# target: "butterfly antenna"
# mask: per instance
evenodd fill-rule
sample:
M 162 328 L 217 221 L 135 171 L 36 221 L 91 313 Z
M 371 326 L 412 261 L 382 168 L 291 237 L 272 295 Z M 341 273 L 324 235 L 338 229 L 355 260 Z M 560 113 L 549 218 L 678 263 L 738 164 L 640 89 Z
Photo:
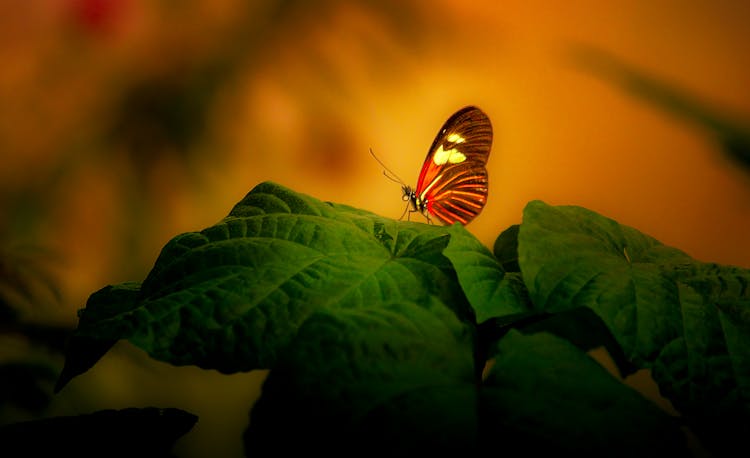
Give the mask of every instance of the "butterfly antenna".
M 404 186 L 405 186 L 405 183 L 381 161 L 375 154 L 371 148 L 369 148 L 369 152 L 373 157 L 383 168 L 383 173 L 387 178 Z

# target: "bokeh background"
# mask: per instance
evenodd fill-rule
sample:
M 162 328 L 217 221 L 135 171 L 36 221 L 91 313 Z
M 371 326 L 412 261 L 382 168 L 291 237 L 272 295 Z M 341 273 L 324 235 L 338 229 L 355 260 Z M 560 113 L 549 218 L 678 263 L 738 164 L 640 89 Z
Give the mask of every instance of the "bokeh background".
M 157 363 L 127 343 L 120 343 L 92 369 L 53 397 L 50 389 L 62 364 L 61 345 L 90 293 L 106 285 L 145 278 L 163 245 L 174 235 L 213 225 L 257 183 L 270 179 L 300 192 L 398 218 L 403 209 L 399 186 L 385 178 L 367 150 L 371 147 L 396 174 L 413 184 L 434 134 L 454 111 L 469 103 L 480 106 L 492 119 L 496 138 L 489 162 L 490 194 L 484 212 L 468 228 L 490 248 L 499 232 L 520 220 L 525 203 L 533 199 L 585 206 L 644 232 L 701 260 L 750 268 L 750 2 L 725 0 L 435 1 L 56 0 L 26 1 L 0 0 L 0 381 L 0 422 L 135 406 L 179 407 L 201 416 L 198 425 L 175 446 L 178 456 L 230 456 L 242 454 L 241 435 L 265 372 L 231 375 Z

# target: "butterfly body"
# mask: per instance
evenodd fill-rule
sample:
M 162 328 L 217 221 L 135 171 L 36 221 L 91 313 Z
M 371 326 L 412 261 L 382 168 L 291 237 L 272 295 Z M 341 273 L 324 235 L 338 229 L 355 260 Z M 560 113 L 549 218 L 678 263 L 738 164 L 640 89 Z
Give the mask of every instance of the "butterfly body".
M 409 212 L 420 211 L 430 222 L 432 215 L 445 224 L 452 224 L 456 222 L 467 224 L 479 214 L 486 203 L 488 191 L 488 177 L 486 166 L 492 143 L 492 127 L 488 116 L 477 107 L 467 106 L 453 114 L 441 128 L 427 153 L 415 188 L 406 185 L 402 185 L 402 198 L 409 203 Z
M 419 198 L 416 193 L 415 189 L 407 185 L 402 185 L 402 200 L 408 202 L 408 212 L 419 212 L 423 214 L 429 220 L 429 215 L 427 212 L 427 208 L 426 203 Z

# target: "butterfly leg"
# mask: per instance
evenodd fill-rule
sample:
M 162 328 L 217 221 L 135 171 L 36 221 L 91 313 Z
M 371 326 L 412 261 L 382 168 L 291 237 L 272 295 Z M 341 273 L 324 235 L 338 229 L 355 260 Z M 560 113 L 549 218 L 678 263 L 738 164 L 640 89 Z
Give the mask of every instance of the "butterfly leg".
M 400 221 L 404 219 L 402 218 L 405 216 L 407 216 L 407 221 L 411 220 L 410 219 L 410 215 L 412 210 L 410 210 L 409 205 L 409 203 L 408 202 L 404 210 L 398 220 Z

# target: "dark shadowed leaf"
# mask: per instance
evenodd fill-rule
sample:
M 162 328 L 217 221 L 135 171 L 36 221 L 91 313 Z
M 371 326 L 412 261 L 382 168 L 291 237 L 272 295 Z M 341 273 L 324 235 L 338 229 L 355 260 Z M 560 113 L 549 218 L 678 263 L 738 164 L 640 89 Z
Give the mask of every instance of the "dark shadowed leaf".
M 119 339 L 126 337 L 123 331 L 114 328 L 109 336 L 91 336 L 80 333 L 73 334 L 68 339 L 65 351 L 66 357 L 64 366 L 55 386 L 55 392 L 59 392 L 72 378 L 85 372 L 98 362 L 100 358 L 105 355 Z M 88 326 L 95 326 L 99 323 L 117 319 L 117 314 L 136 308 L 140 287 L 140 283 L 131 282 L 118 285 L 105 287 L 91 295 L 87 302 L 86 308 L 79 311 L 79 330 L 84 329 Z
M 272 370 L 263 388 L 262 396 L 253 409 L 249 428 L 245 436 L 246 451 L 249 456 L 277 456 L 295 452 L 310 454 L 323 451 L 327 456 L 409 456 L 413 453 L 467 453 L 474 449 L 477 430 L 475 408 L 476 402 L 471 327 L 461 323 L 450 309 L 435 298 L 425 305 L 406 302 L 382 302 L 376 307 L 324 310 L 315 313 L 303 324 L 294 340 L 293 350 L 286 353 Z
M 163 409 L 151 407 L 139 409 L 105 410 L 83 415 L 50 418 L 0 426 L 0 443 L 3 449 L 4 456 L 32 456 L 121 457 L 145 456 L 152 457 L 168 457 L 173 456 L 170 451 L 176 440 L 189 431 L 197 421 L 197 416 L 181 410 L 172 408 Z
M 750 271 L 734 267 L 695 263 L 669 273 L 678 283 L 683 329 L 682 336 L 665 347 L 654 366 L 653 375 L 664 394 L 691 422 L 695 431 L 706 444 L 720 455 L 726 454 L 745 446 L 746 439 L 750 434 L 750 287 Z
M 584 351 L 589 351 L 603 346 L 617 366 L 621 376 L 625 377 L 634 373 L 637 369 L 626 357 L 617 341 L 598 315 L 589 308 L 585 307 L 579 307 L 564 311 L 539 317 L 531 322 L 518 327 L 523 334 L 531 334 L 541 332 L 546 332 L 562 338 L 568 341 Z
M 51 365 L 27 361 L 13 361 L 0 364 L 0 408 L 11 405 L 38 415 L 46 408 L 49 403 L 51 396 L 50 388 L 56 377 L 57 371 Z
M 499 261 L 506 272 L 520 272 L 520 268 L 518 262 L 518 252 L 517 248 L 518 244 L 518 233 L 521 226 L 517 224 L 509 227 L 499 235 L 495 242 L 493 250 L 495 256 Z
M 522 453 L 526 456 L 686 456 L 685 440 L 677 422 L 639 394 L 616 379 L 595 361 L 571 343 L 547 333 L 528 335 L 512 330 L 497 345 L 494 364 L 483 385 L 480 398 L 481 444 L 484 450 L 496 450 L 500 453 Z

